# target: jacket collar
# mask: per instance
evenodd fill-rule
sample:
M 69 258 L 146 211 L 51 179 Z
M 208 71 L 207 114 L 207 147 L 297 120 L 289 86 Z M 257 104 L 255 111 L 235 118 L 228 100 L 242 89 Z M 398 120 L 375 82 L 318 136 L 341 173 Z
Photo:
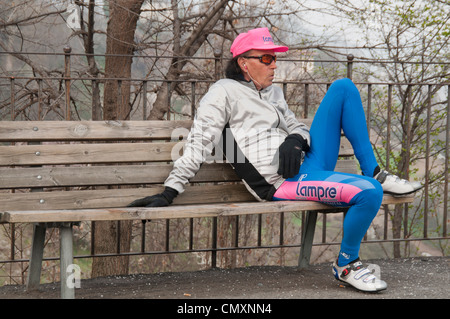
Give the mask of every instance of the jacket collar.
M 245 86 L 246 86 L 258 92 L 266 92 L 272 88 L 272 85 L 261 90 L 257 90 L 256 86 L 253 81 L 250 80 L 248 81 L 244 78 L 242 74 L 241 75 L 240 73 L 238 82 Z

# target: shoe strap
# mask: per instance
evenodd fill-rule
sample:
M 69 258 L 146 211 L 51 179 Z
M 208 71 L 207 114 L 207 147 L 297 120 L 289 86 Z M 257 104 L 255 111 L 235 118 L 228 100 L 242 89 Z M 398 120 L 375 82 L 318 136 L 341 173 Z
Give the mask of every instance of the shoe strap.
M 389 174 L 387 171 L 383 170 L 382 170 L 377 174 L 376 179 L 378 181 L 382 184 L 384 183 L 386 179 Z
M 362 267 L 364 268 L 362 268 L 356 272 L 354 278 L 357 280 L 361 278 L 365 277 L 367 277 L 362 280 L 366 282 L 367 282 L 372 280 L 376 278 L 369 269 Z

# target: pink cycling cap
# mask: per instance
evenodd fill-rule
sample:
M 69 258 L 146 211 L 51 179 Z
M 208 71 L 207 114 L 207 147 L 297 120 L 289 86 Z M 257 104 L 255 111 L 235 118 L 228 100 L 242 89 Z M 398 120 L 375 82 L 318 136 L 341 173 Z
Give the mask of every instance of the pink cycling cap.
M 229 52 L 233 53 L 233 58 L 243 53 L 253 49 L 256 50 L 273 50 L 276 52 L 286 52 L 289 48 L 286 46 L 281 46 L 275 45 L 271 36 L 269 32 L 268 28 L 259 28 L 250 30 L 246 33 L 242 33 L 237 36 L 232 45 Z

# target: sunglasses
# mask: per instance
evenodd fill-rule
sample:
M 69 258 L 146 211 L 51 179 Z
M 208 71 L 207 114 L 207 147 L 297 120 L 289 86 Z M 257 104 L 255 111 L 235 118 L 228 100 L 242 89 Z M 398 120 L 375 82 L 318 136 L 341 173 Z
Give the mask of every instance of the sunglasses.
M 277 58 L 276 56 L 268 54 L 265 54 L 261 56 L 245 56 L 243 57 L 248 59 L 251 58 L 255 59 L 259 59 L 260 62 L 266 65 L 270 65 L 272 62 L 276 62 Z

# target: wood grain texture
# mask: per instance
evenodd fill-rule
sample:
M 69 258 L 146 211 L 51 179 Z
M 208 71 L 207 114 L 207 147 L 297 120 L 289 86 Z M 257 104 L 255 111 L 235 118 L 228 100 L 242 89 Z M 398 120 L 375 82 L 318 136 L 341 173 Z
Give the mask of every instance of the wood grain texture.
M 181 120 L 179 121 L 2 121 L 0 128 L 0 141 L 6 142 L 49 141 L 72 141 L 95 140 L 138 140 L 161 139 L 169 139 L 173 136 L 179 136 L 179 133 L 186 132 L 192 124 L 192 120 Z M 173 131 L 179 128 L 179 132 Z

